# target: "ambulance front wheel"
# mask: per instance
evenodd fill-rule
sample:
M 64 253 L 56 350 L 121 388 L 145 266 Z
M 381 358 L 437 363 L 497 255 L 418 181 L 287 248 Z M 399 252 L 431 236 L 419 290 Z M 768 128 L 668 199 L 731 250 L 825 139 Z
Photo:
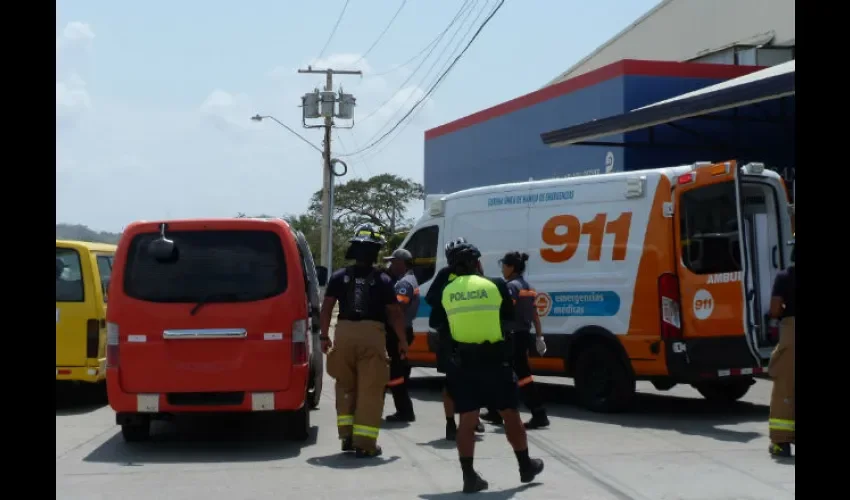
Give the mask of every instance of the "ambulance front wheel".
M 723 380 L 707 381 L 693 384 L 693 387 L 707 400 L 711 402 L 726 404 L 733 403 L 739 400 L 745 396 L 756 381 L 750 377 L 739 377 Z
M 614 350 L 601 343 L 594 343 L 581 350 L 577 358 L 574 377 L 578 400 L 582 406 L 594 412 L 611 413 L 626 410 L 630 405 L 634 397 L 636 389 L 636 381 L 631 372 Z

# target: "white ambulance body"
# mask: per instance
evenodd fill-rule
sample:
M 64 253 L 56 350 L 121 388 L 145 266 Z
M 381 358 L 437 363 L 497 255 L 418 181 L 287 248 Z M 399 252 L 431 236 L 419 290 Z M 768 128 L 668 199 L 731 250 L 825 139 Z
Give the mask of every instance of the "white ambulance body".
M 549 350 L 543 358 L 532 354 L 531 363 L 535 374 L 574 376 L 580 402 L 598 412 L 625 409 L 634 393 L 636 380 L 649 380 L 662 390 L 679 383 L 690 383 L 709 399 L 739 400 L 748 390 L 754 375 L 762 372 L 775 342 L 767 336 L 766 315 L 774 276 L 790 264 L 791 219 L 785 186 L 779 175 L 760 164 L 739 165 L 731 161 L 618 173 L 487 186 L 429 198 L 426 212 L 401 245 L 414 255 L 421 296 L 425 297 L 436 269 L 445 266 L 444 243 L 460 236 L 480 248 L 485 275 L 500 275 L 499 259 L 510 250 L 529 254 L 525 277 L 537 292 L 537 305 Z M 430 309 L 423 301 L 414 324 L 416 338 L 409 357 L 416 366 L 434 366 L 434 334 L 429 335 L 428 316 Z

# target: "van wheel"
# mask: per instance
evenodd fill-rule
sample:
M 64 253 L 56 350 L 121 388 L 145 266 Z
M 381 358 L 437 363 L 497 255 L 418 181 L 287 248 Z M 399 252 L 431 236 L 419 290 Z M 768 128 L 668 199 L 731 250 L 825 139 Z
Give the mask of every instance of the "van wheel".
M 724 380 L 709 381 L 693 384 L 693 387 L 707 400 L 711 402 L 727 404 L 733 403 L 744 397 L 755 382 L 754 378 L 748 377 L 741 377 L 732 379 Z
M 309 405 L 309 409 L 317 409 L 319 405 L 321 396 L 322 388 L 322 380 L 317 378 L 316 374 L 311 371 L 310 378 L 310 382 L 307 395 L 307 404 Z
M 286 436 L 289 440 L 296 441 L 305 441 L 309 439 L 311 430 L 310 417 L 311 412 L 308 404 L 305 403 L 300 410 L 298 410 L 289 414 L 287 419 Z
M 121 430 L 123 439 L 129 443 L 149 441 L 150 435 L 151 422 L 145 419 L 121 424 Z
M 574 377 L 577 394 L 580 404 L 593 412 L 609 413 L 623 411 L 629 406 L 633 399 L 636 389 L 636 381 L 631 373 L 612 349 L 600 344 L 594 344 L 581 351 L 578 355 Z

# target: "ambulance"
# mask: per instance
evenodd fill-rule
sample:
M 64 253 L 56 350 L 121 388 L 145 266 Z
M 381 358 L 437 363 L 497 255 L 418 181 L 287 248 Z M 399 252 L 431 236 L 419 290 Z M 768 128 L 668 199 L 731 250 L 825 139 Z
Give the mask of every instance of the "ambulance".
M 426 212 L 401 244 L 413 254 L 421 295 L 425 296 L 436 270 L 445 266 L 444 243 L 461 236 L 481 249 L 483 270 L 487 276 L 499 276 L 499 259 L 510 250 L 529 254 L 525 277 L 536 291 L 536 303 L 549 352 L 542 357 L 530 352 L 534 374 L 573 377 L 579 404 L 595 412 L 625 411 L 634 397 L 637 380 L 649 381 L 660 390 L 668 390 L 677 384 L 690 384 L 709 400 L 732 403 L 746 395 L 756 375 L 764 372 L 776 340 L 766 325 L 772 284 L 775 274 L 790 265 L 791 211 L 783 179 L 762 164 L 725 161 L 607 174 L 479 187 L 426 199 Z M 415 366 L 434 366 L 436 337 L 428 326 L 429 307 L 423 300 L 414 323 L 416 336 L 408 357 Z

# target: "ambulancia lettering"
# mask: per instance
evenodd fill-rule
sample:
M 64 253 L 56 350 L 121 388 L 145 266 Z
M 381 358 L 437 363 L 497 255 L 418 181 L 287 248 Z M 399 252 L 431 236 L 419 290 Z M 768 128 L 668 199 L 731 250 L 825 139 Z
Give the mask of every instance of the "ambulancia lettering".
M 485 299 L 489 297 L 485 289 L 479 289 L 481 290 L 476 290 L 461 292 L 455 292 L 450 295 L 450 301 L 460 301 L 480 299 Z
M 713 284 L 734 282 L 738 282 L 742 280 L 742 274 L 741 270 L 736 272 L 730 272 L 714 274 L 708 276 L 707 284 Z

